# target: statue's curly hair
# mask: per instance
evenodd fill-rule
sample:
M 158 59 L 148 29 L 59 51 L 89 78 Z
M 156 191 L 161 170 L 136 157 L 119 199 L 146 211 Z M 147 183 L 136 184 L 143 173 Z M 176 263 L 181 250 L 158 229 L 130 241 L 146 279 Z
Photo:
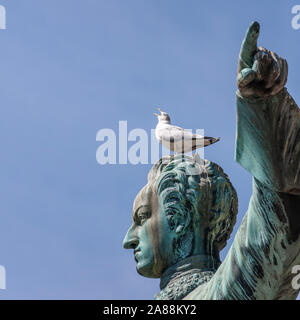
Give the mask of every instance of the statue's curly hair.
M 175 156 L 171 155 L 162 158 L 153 166 L 148 175 L 148 182 L 155 183 L 161 207 L 166 215 L 171 230 L 175 229 L 177 234 L 181 235 L 178 241 L 174 246 L 177 251 L 178 258 L 184 258 L 191 254 L 192 248 L 191 230 L 196 231 L 205 224 L 205 232 L 204 236 L 206 248 L 215 259 L 219 260 L 219 253 L 226 245 L 235 224 L 238 207 L 238 201 L 236 192 L 229 179 L 221 167 L 210 161 L 180 154 Z

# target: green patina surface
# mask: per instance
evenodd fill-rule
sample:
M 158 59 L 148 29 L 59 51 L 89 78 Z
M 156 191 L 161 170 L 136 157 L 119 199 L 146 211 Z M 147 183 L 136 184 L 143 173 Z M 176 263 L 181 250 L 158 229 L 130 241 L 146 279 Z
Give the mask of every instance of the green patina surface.
M 253 191 L 249 206 L 225 260 L 221 263 L 219 253 L 225 246 L 235 224 L 237 211 L 237 194 L 228 177 L 218 165 L 210 161 L 184 155 L 168 156 L 161 159 L 154 165 L 148 175 L 148 182 L 135 199 L 133 210 L 133 222 L 124 240 L 123 246 L 128 249 L 134 249 L 138 272 L 143 276 L 161 279 L 160 287 L 161 291 L 155 299 L 247 300 L 262 299 L 296 299 L 299 291 L 291 286 L 294 275 L 292 271 L 293 266 L 300 265 L 300 110 L 285 88 L 287 77 L 287 62 L 275 54 L 263 48 L 257 49 L 257 40 L 259 32 L 259 23 L 252 23 L 243 42 L 240 55 L 237 82 L 239 90 L 237 94 L 237 112 L 236 161 L 252 174 L 253 180 Z

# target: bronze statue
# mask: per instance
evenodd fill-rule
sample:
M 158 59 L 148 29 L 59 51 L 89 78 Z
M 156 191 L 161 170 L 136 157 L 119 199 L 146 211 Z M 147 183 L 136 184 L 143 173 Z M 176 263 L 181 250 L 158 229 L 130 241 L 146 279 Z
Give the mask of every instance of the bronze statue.
M 300 110 L 284 86 L 287 80 L 288 66 L 286 61 L 273 52 L 257 46 L 260 25 L 255 21 L 249 28 L 241 48 L 238 67 L 236 160 L 253 175 L 253 192 L 249 206 L 225 260 L 221 263 L 219 253 L 225 246 L 234 226 L 238 207 L 236 192 L 228 177 L 216 163 L 180 154 L 167 156 L 159 160 L 148 173 L 148 182 L 135 199 L 133 209 L 133 222 L 125 237 L 123 245 L 127 249 L 133 249 L 138 273 L 146 277 L 160 278 L 160 292 L 155 299 L 247 300 L 252 299 L 296 299 L 299 290 L 292 287 L 292 268 L 300 263 Z

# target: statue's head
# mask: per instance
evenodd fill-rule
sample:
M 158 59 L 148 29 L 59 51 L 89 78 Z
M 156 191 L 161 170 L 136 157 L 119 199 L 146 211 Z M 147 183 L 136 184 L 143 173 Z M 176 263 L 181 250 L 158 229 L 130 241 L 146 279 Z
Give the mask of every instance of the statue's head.
M 220 167 L 214 163 L 207 160 L 197 160 L 193 157 L 182 155 L 168 156 L 161 159 L 153 166 L 148 175 L 148 183 L 139 192 L 134 202 L 133 209 L 133 222 L 127 233 L 123 242 L 124 249 L 134 249 L 138 273 L 147 277 L 159 278 L 166 269 L 184 259 L 196 255 L 204 255 L 209 256 L 215 261 L 220 262 L 219 253 L 225 246 L 235 224 L 237 211 L 237 197 L 236 192 L 229 179 Z

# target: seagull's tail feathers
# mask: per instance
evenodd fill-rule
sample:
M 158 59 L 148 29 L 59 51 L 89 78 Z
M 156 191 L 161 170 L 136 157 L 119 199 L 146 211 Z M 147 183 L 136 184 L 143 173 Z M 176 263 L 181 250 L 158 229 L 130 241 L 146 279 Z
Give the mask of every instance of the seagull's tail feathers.
M 220 141 L 220 137 L 216 138 L 212 137 L 204 137 L 204 147 L 208 146 L 217 142 Z
M 219 141 L 220 139 L 221 138 L 205 137 L 207 136 L 203 137 L 197 136 L 197 138 L 193 138 L 192 146 L 191 150 L 192 148 L 193 151 L 199 148 L 201 148 L 206 147 Z M 185 147 L 185 150 L 189 151 L 187 152 L 191 151 L 189 147 Z

